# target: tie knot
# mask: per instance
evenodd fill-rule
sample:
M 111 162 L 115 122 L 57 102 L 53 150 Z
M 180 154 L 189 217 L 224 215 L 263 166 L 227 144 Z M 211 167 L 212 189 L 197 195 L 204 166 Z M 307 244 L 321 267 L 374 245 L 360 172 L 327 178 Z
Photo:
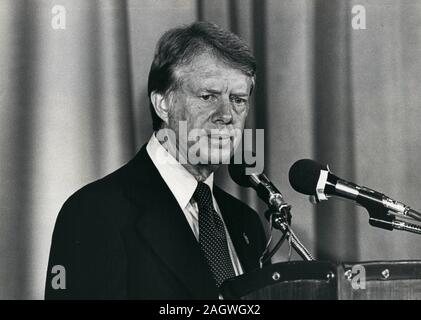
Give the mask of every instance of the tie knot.
M 197 188 L 196 189 L 193 195 L 194 200 L 197 202 L 199 208 L 203 207 L 207 207 L 212 205 L 212 196 L 211 191 L 208 185 L 202 182 L 198 182 Z

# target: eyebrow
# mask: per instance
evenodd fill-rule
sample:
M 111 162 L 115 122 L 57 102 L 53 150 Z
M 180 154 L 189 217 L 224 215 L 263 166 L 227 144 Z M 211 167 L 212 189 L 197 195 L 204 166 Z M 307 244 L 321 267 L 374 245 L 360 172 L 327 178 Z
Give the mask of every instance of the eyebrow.
M 198 91 L 206 91 L 210 93 L 216 94 L 220 94 L 222 92 L 219 90 L 208 88 L 202 88 Z M 231 95 L 239 96 L 240 97 L 244 97 L 249 96 L 249 93 L 240 92 L 236 93 L 234 91 Z
M 221 90 L 206 88 L 201 88 L 200 91 L 206 91 L 210 93 L 216 94 L 220 94 L 221 92 Z
M 231 94 L 239 97 L 248 97 L 249 95 L 249 93 L 233 93 Z

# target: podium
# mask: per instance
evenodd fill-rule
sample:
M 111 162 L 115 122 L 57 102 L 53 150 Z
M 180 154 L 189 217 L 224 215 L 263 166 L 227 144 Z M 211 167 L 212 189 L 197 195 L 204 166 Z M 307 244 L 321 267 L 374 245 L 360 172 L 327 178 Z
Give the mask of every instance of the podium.
M 276 263 L 237 277 L 225 281 L 221 287 L 221 292 L 224 299 L 265 300 L 363 300 L 416 300 L 421 299 L 421 260 L 417 261 L 375 261 L 348 263 L 341 263 L 310 261 L 299 261 Z

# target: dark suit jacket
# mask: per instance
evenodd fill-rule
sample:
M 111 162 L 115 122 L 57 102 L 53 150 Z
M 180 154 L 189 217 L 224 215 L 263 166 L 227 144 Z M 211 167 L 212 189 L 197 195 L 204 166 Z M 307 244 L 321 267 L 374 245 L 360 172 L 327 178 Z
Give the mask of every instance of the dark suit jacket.
M 218 299 L 218 292 L 197 241 L 179 205 L 154 165 L 143 146 L 134 159 L 113 173 L 80 189 L 65 202 L 58 216 L 54 230 L 47 273 L 45 298 L 51 299 Z M 259 218 L 253 210 L 241 202 L 215 186 L 214 193 L 240 261 L 245 272 L 258 268 L 258 259 L 265 247 L 265 235 Z M 63 265 L 66 272 L 65 289 L 53 289 L 51 283 L 55 275 L 51 272 L 54 265 Z

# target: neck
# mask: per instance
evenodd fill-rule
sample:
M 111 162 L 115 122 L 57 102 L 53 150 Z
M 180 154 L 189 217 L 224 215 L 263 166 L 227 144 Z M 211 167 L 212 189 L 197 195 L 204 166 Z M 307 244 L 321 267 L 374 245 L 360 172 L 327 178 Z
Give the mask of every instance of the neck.
M 188 163 L 186 164 L 182 164 L 185 169 L 191 174 L 195 177 L 196 180 L 200 182 L 204 182 L 213 172 L 217 170 L 218 166 L 218 165 L 209 166 L 207 165 L 192 165 Z

